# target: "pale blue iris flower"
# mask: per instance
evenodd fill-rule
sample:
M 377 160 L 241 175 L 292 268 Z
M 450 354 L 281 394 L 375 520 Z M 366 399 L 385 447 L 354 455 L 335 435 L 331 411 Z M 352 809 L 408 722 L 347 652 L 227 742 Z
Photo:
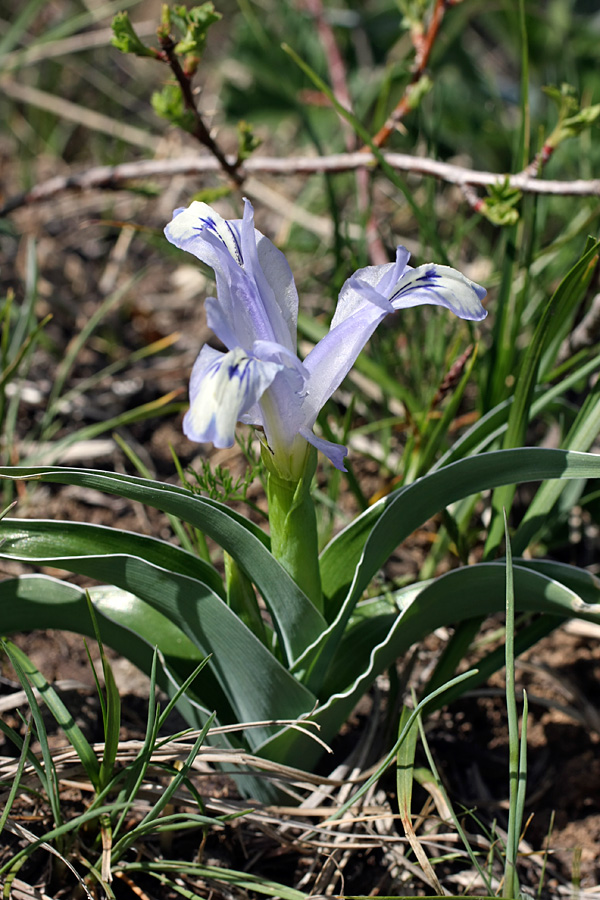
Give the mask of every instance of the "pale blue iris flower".
M 207 204 L 194 202 L 186 209 L 177 209 L 165 232 L 168 240 L 214 269 L 218 296 L 206 299 L 207 324 L 228 349 L 225 353 L 204 345 L 191 372 L 190 408 L 184 419 L 184 434 L 195 442 L 212 442 L 216 447 L 232 447 L 237 421 L 261 427 L 276 465 L 283 478 L 301 478 L 308 443 L 322 451 L 338 469 L 344 471 L 345 447 L 316 436 L 313 430 L 319 411 L 340 385 L 378 324 L 394 310 L 427 304 L 445 307 L 461 318 L 479 321 L 487 315 L 481 303 L 487 291 L 450 267 L 432 264 L 408 267 L 409 251 L 399 246 L 394 263 L 358 269 L 343 285 L 329 331 L 301 363 L 296 353 L 298 297 L 293 277 L 284 255 L 254 227 L 253 207 L 246 199 L 243 220 L 225 220 Z

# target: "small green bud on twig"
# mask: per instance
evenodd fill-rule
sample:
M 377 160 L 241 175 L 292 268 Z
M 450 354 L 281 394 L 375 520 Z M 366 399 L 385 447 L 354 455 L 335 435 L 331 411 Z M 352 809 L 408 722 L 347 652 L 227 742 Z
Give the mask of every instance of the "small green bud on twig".
M 111 40 L 111 44 L 124 53 L 145 57 L 152 57 L 156 58 L 157 53 L 154 49 L 144 45 L 137 35 L 130 20 L 127 12 L 120 12 L 114 18 L 112 22 L 113 36 Z
M 238 163 L 242 162 L 250 156 L 261 144 L 262 140 L 256 136 L 251 125 L 245 121 L 241 120 L 237 124 L 238 134 Z
M 575 95 L 575 90 L 571 85 L 563 83 L 560 88 L 549 86 L 543 88 L 544 92 L 552 99 L 558 108 L 559 119 L 554 129 L 545 142 L 547 148 L 555 149 L 563 141 L 576 136 L 596 122 L 600 116 L 600 104 L 585 107 L 581 107 Z
M 174 49 L 180 55 L 186 55 L 190 54 L 200 57 L 204 51 L 210 26 L 221 19 L 221 14 L 215 11 L 213 2 L 207 2 L 188 10 L 184 5 L 175 6 L 172 11 L 172 17 L 184 35 Z
M 161 90 L 153 93 L 151 100 L 154 111 L 160 116 L 176 126 L 181 128 L 189 133 L 194 133 L 196 122 L 196 118 L 194 112 L 186 107 L 182 93 L 178 85 L 173 83 L 167 83 Z
M 489 195 L 478 211 L 494 224 L 502 226 L 513 225 L 518 221 L 519 213 L 516 207 L 520 200 L 522 195 L 518 189 L 510 186 L 507 179 L 504 183 L 492 185 L 487 189 Z

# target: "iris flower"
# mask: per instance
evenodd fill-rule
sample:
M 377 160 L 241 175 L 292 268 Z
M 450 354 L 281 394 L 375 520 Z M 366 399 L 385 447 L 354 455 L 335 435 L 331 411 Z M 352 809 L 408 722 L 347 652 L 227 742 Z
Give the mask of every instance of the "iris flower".
M 197 202 L 176 211 L 164 234 L 172 244 L 191 253 L 215 271 L 217 296 L 206 299 L 207 323 L 227 349 L 226 353 L 204 345 L 191 372 L 190 408 L 184 419 L 184 434 L 195 442 L 211 442 L 219 448 L 232 446 L 237 421 L 262 428 L 275 465 L 282 477 L 294 480 L 301 478 L 310 444 L 324 453 L 337 468 L 343 471 L 347 448 L 317 436 L 313 430 L 319 411 L 340 385 L 378 324 L 395 310 L 426 304 L 445 307 L 461 318 L 478 321 L 487 316 L 481 302 L 487 291 L 455 270 L 444 265 L 428 264 L 413 268 L 408 265 L 410 253 L 403 247 L 398 247 L 395 262 L 357 270 L 343 285 L 329 331 L 302 361 L 296 356 L 298 296 L 291 270 L 283 254 L 254 225 L 253 205 L 246 199 L 243 219 L 226 220 L 207 204 Z

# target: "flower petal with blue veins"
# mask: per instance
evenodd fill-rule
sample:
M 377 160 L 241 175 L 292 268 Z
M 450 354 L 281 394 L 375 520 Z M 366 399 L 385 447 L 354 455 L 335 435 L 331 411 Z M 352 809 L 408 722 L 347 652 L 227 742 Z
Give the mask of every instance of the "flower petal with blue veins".
M 273 362 L 263 362 L 251 357 L 241 348 L 236 348 L 224 354 L 205 345 L 195 363 L 190 384 L 190 408 L 184 417 L 183 430 L 187 437 L 198 442 L 210 442 L 220 448 L 233 446 L 235 438 L 235 427 L 240 418 L 257 403 L 283 366 Z
M 395 310 L 422 305 L 435 305 L 447 308 L 461 318 L 478 321 L 486 317 L 487 313 L 480 301 L 486 296 L 486 290 L 451 267 L 431 263 L 420 266 L 405 273 L 394 287 L 389 298 Z

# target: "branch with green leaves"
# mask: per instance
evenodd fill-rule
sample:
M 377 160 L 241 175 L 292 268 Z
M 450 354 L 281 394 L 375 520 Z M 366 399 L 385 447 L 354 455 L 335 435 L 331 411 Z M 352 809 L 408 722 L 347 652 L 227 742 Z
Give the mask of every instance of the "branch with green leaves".
M 222 169 L 238 187 L 244 180 L 238 169 L 241 161 L 254 145 L 247 126 L 241 128 L 240 151 L 236 161 L 230 161 L 212 136 L 198 107 L 193 86 L 193 79 L 197 72 L 208 38 L 209 28 L 221 19 L 220 13 L 216 12 L 212 2 L 205 2 L 200 6 L 189 8 L 183 5 L 170 6 L 163 4 L 161 22 L 157 29 L 158 48 L 146 46 L 138 36 L 126 12 L 119 13 L 113 20 L 113 44 L 123 53 L 152 58 L 167 64 L 171 70 L 175 80 L 166 84 L 152 96 L 152 105 L 156 113 L 177 127 L 190 134 L 213 155 Z

